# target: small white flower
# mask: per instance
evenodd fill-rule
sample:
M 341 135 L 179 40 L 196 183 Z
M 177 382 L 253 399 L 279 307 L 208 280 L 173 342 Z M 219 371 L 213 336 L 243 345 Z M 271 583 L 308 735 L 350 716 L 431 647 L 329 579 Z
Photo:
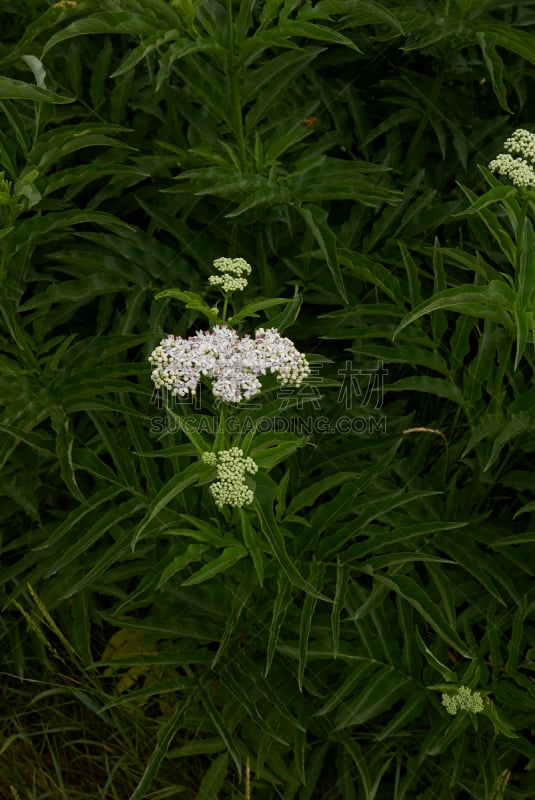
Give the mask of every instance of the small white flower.
M 460 710 L 464 710 L 476 713 L 483 711 L 484 705 L 480 692 L 474 692 L 468 687 L 464 686 L 460 686 L 455 693 L 451 694 L 445 693 L 442 694 L 442 703 L 449 714 L 456 715 Z
M 277 376 L 282 385 L 290 383 L 299 386 L 311 371 L 304 355 L 299 352 L 288 338 L 282 337 L 276 329 L 258 329 L 253 340 L 248 334 L 241 339 L 236 331 L 225 326 L 215 326 L 212 331 L 200 331 L 186 340 L 170 335 L 150 354 L 149 361 L 153 367 L 151 377 L 156 387 L 169 390 L 173 396 L 183 396 L 194 393 L 202 376 L 211 379 L 213 395 L 226 402 L 236 403 L 254 396 L 261 390 L 260 377 L 269 371 Z
M 310 368 L 304 355 L 299 353 L 290 339 L 281 336 L 276 328 L 265 330 L 261 328 L 256 331 L 255 338 L 262 356 L 265 360 L 266 368 L 276 374 L 282 385 L 290 383 L 298 386 L 310 373 Z
M 504 142 L 504 149 L 508 152 L 499 154 L 489 164 L 489 169 L 507 178 L 516 186 L 520 188 L 535 188 L 535 134 L 523 129 L 518 129 Z

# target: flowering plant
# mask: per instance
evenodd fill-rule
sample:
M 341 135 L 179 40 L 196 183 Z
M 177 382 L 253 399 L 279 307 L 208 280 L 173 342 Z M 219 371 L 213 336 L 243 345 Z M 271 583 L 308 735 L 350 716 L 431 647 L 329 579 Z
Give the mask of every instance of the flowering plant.
M 534 209 L 533 202 L 535 183 L 535 134 L 520 128 L 507 138 L 503 146 L 506 152 L 497 155 L 482 171 L 490 187 L 483 195 L 477 196 L 469 189 L 461 187 L 471 204 L 458 216 L 481 219 L 490 235 L 493 249 L 499 248 L 499 263 L 509 263 L 510 271 L 497 270 L 490 260 L 465 259 L 463 263 L 475 271 L 475 282 L 443 289 L 408 313 L 396 330 L 395 337 L 405 327 L 420 317 L 433 311 L 449 309 L 500 325 L 504 329 L 508 350 L 515 344 L 514 365 L 515 371 L 527 354 L 532 355 L 532 346 L 535 339 L 535 232 L 531 219 Z M 510 182 L 505 184 L 491 173 L 495 172 Z M 499 450 L 495 451 L 493 459 L 497 457 Z M 485 470 L 493 462 L 488 461 Z
M 290 339 L 282 336 L 276 327 L 257 329 L 253 338 L 248 333 L 241 337 L 236 329 L 229 327 L 230 322 L 244 319 L 248 312 L 286 301 L 280 299 L 262 301 L 227 319 L 228 309 L 233 293 L 245 289 L 252 268 L 243 258 L 221 258 L 213 261 L 217 273 L 208 279 L 210 285 L 219 288 L 223 296 L 223 310 L 220 318 L 218 306 L 209 307 L 199 295 L 171 290 L 158 295 L 178 297 L 207 316 L 209 322 L 218 321 L 211 329 L 198 331 L 187 339 L 171 335 L 162 340 L 148 358 L 153 370 L 151 376 L 156 388 L 168 392 L 171 398 L 180 398 L 195 394 L 202 381 L 210 381 L 211 392 L 218 402 L 214 413 L 219 417 L 213 449 L 191 430 L 187 433 L 199 451 L 202 463 L 217 469 L 217 480 L 209 487 L 219 509 L 226 505 L 240 507 L 252 503 L 254 493 L 244 475 L 257 473 L 258 466 L 250 456 L 245 457 L 242 449 L 229 441 L 226 423 L 225 403 L 232 407 L 259 394 L 262 389 L 260 378 L 269 373 L 275 374 L 281 386 L 290 385 L 299 386 L 311 371 L 304 355 L 300 353 Z
M 241 532 L 245 548 L 234 538 L 224 542 L 220 556 L 190 577 L 188 583 L 203 581 L 217 572 L 226 570 L 237 560 L 250 554 L 259 584 L 264 584 L 264 556 L 271 552 L 290 584 L 317 598 L 328 599 L 304 578 L 288 554 L 283 530 L 277 523 L 273 508 L 279 489 L 266 474 L 307 442 L 306 437 L 284 432 L 256 434 L 255 425 L 242 427 L 239 416 L 244 405 L 263 390 L 261 378 L 269 373 L 276 375 L 278 387 L 299 386 L 310 373 L 309 364 L 290 339 L 282 336 L 281 331 L 294 317 L 299 305 L 299 297 L 263 299 L 246 305 L 229 315 L 233 302 L 233 293 L 245 289 L 251 268 L 243 259 L 220 258 L 213 262 L 217 272 L 208 283 L 222 293 L 222 310 L 216 305 L 209 306 L 197 293 L 170 289 L 156 296 L 181 299 L 188 308 L 197 310 L 209 321 L 209 330 L 200 330 L 186 339 L 172 335 L 165 337 L 149 356 L 153 381 L 158 391 L 163 390 L 168 414 L 195 447 L 199 459 L 173 477 L 156 496 L 134 536 L 134 546 L 143 532 L 168 503 L 187 486 L 209 484 L 210 495 L 219 511 Z M 213 426 L 187 424 L 182 406 L 187 398 L 197 394 L 202 384 L 209 387 L 214 400 L 206 402 Z M 254 335 L 240 335 L 234 326 L 256 313 L 276 305 L 287 306 L 283 312 L 270 320 L 271 328 L 258 327 Z M 162 582 L 174 574 L 175 567 L 172 563 L 162 578 Z M 248 408 L 249 422 L 254 421 L 255 409 Z M 207 423 L 206 415 L 198 414 L 198 420 Z M 268 546 L 260 544 L 260 530 Z M 249 505 L 257 520 L 247 513 Z M 207 429 L 212 435 L 211 441 L 207 437 Z M 285 406 L 290 401 L 285 394 Z

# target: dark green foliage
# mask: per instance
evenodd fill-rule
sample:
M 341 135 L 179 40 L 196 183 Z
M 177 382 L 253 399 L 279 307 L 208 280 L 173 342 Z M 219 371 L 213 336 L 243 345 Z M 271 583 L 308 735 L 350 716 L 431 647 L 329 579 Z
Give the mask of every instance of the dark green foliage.
M 91 0 L 11 4 L 0 10 L 0 287 L 1 639 L 8 682 L 1 710 L 0 794 L 9 798 L 235 798 L 317 800 L 528 800 L 535 796 L 534 476 L 535 206 L 532 192 L 518 191 L 486 168 L 514 127 L 529 127 L 535 70 L 535 2 L 322 0 L 269 0 L 263 3 L 208 0 Z M 229 310 L 241 334 L 275 325 L 311 356 L 312 381 L 280 398 L 274 379 L 265 382 L 259 405 L 229 411 L 238 443 L 259 464 L 252 506 L 218 510 L 207 487 L 213 478 L 197 454 L 221 442 L 212 427 L 218 411 L 206 390 L 198 407 L 183 401 L 167 410 L 152 388 L 148 355 L 166 332 L 184 336 L 215 322 L 213 293 L 204 298 L 213 259 L 243 256 L 254 268 L 242 303 Z M 448 716 L 440 695 L 463 684 L 485 697 L 484 712 Z M 93 769 L 78 783 L 61 751 L 63 742 Z M 39 762 L 40 779 L 29 779 L 28 762 Z

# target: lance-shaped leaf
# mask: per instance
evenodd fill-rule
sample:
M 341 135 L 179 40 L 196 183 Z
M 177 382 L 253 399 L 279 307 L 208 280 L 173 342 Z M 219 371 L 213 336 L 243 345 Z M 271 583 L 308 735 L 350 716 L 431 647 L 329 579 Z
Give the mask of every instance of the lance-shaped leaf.
M 134 549 L 139 538 L 143 532 L 150 523 L 174 498 L 188 487 L 196 483 L 201 478 L 206 466 L 199 462 L 195 462 L 183 471 L 171 478 L 162 488 L 151 503 L 143 520 L 136 530 L 132 542 L 132 549 Z
M 16 99 L 50 103 L 57 104 L 64 104 L 73 102 L 75 98 L 61 95 L 41 87 L 18 80 L 3 76 L 0 76 L 0 100 Z
M 393 340 L 406 327 L 421 317 L 439 309 L 450 310 L 476 317 L 482 317 L 501 324 L 511 333 L 515 328 L 509 312 L 515 307 L 515 295 L 511 287 L 501 281 L 492 281 L 486 286 L 477 286 L 465 284 L 438 292 L 431 299 L 420 304 L 411 312 L 405 316 L 394 333 Z
M 287 551 L 283 533 L 277 524 L 273 511 L 273 503 L 276 491 L 275 484 L 265 475 L 257 475 L 256 479 L 256 490 L 254 502 L 254 506 L 260 520 L 262 530 L 271 547 L 274 555 L 288 579 L 294 585 L 312 596 L 330 603 L 330 599 L 316 590 L 301 574 L 290 558 Z

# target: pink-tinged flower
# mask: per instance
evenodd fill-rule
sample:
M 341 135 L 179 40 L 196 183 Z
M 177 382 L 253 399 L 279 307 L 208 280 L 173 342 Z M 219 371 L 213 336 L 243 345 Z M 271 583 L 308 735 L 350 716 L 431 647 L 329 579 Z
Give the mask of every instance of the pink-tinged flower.
M 213 395 L 227 402 L 237 403 L 255 396 L 261 389 L 259 377 L 269 372 L 276 374 L 282 385 L 291 383 L 299 386 L 310 372 L 310 368 L 305 358 L 288 338 L 282 337 L 276 329 L 258 329 L 253 340 L 248 334 L 241 339 L 236 331 L 225 326 L 215 326 L 212 331 L 200 331 L 187 339 L 171 336 L 164 339 L 148 358 L 153 368 L 152 379 L 157 388 L 167 389 L 176 397 L 194 393 L 202 376 L 211 379 Z

